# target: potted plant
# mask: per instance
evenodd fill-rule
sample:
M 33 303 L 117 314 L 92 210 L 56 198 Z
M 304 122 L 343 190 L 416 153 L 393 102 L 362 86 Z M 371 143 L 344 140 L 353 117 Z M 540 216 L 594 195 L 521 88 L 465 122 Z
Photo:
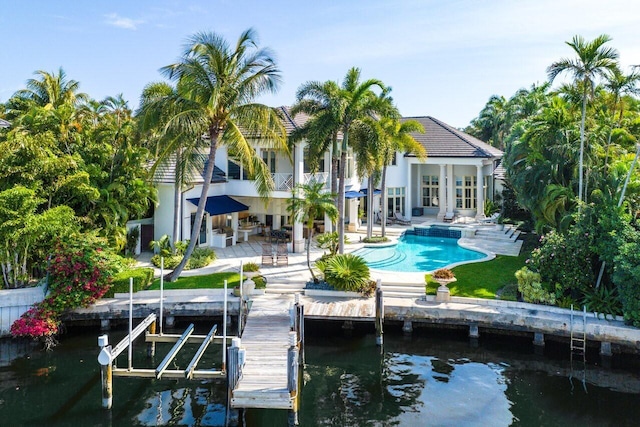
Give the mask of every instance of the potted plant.
M 245 277 L 252 278 L 259 275 L 260 275 L 259 269 L 260 267 L 257 263 L 251 262 L 249 262 L 244 265 L 243 266 L 243 273 Z
M 432 278 L 440 284 L 440 285 L 437 291 L 436 301 L 450 301 L 450 291 L 446 285 L 456 281 L 455 275 L 451 270 L 444 268 L 436 270 L 432 274 Z
M 432 278 L 442 285 L 445 285 L 452 282 L 456 281 L 455 275 L 451 270 L 446 268 L 442 268 L 437 270 L 432 273 Z
M 497 229 L 500 230 L 504 230 L 504 219 L 503 215 L 499 215 L 496 220 L 497 225 Z

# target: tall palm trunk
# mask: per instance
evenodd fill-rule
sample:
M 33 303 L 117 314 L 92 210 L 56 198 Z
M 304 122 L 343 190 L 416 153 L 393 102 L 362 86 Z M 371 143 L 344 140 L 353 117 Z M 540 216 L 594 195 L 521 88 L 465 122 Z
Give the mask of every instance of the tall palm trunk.
M 582 201 L 584 200 L 583 187 L 583 159 L 584 155 L 585 135 L 585 121 L 586 117 L 587 95 L 587 91 L 586 88 L 583 94 L 582 113 L 580 129 L 580 143 L 579 166 L 579 200 Z
M 181 202 L 182 187 L 183 177 L 184 179 L 183 172 L 178 170 L 182 160 L 181 157 L 181 149 L 178 149 L 176 153 L 175 179 L 174 188 L 174 207 L 173 230 L 173 235 L 171 241 L 171 246 L 175 249 L 174 243 L 181 240 L 180 237 Z
M 308 238 L 306 244 L 307 265 L 312 277 L 313 282 L 317 284 L 318 281 L 315 275 L 311 266 L 310 259 L 310 247 L 313 236 L 314 229 L 312 219 L 310 224 L 307 225 L 308 234 Z
M 386 162 L 383 166 L 382 172 L 381 183 L 381 202 L 382 206 L 381 213 L 381 236 L 385 238 L 386 228 L 387 213 L 386 182 L 386 173 L 387 167 Z
M 333 146 L 331 156 L 331 193 L 336 195 L 336 206 L 338 205 L 338 201 L 337 197 L 338 191 L 338 169 L 339 161 L 337 153 L 338 153 L 337 136 L 338 135 L 334 134 L 333 139 Z M 328 226 L 326 231 L 335 231 L 335 227 L 333 222 L 329 228 Z
M 373 206 L 374 206 L 373 200 L 374 190 L 374 178 L 372 173 L 368 178 L 368 183 L 367 206 L 367 238 L 371 238 L 373 234 L 373 224 L 375 220 L 375 214 Z
M 348 143 L 348 130 L 344 130 L 343 131 L 343 135 L 342 150 L 340 155 L 339 174 L 338 208 L 338 248 L 339 254 L 344 254 L 344 244 L 345 230 L 344 226 L 345 204 L 345 181 L 346 159 Z M 348 125 L 344 127 L 348 129 Z
M 190 242 L 181 261 L 169 277 L 169 281 L 173 282 L 178 279 L 195 248 L 204 215 L 204 209 L 214 169 L 215 159 L 220 131 L 219 126 L 210 126 L 209 130 L 210 144 L 210 151 L 208 157 L 208 161 L 203 178 L 204 180 L 201 195 L 196 212 L 194 223 L 191 232 Z

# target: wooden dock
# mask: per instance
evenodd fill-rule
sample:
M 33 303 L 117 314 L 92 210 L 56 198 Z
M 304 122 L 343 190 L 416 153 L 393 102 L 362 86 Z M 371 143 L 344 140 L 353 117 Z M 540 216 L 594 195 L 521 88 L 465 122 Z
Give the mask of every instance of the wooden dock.
M 366 321 L 373 322 L 375 319 L 375 301 L 371 298 L 347 298 L 339 299 L 327 297 L 303 297 L 301 300 L 305 307 L 305 319 L 324 320 L 361 321 Z
M 246 351 L 245 364 L 242 370 L 242 375 L 236 387 L 231 393 L 231 408 L 239 408 L 295 409 L 296 399 L 289 391 L 288 384 L 288 362 L 289 336 L 291 328 L 291 320 L 289 308 L 293 301 L 292 296 L 278 295 L 265 295 L 253 299 L 252 304 L 242 336 L 242 348 Z

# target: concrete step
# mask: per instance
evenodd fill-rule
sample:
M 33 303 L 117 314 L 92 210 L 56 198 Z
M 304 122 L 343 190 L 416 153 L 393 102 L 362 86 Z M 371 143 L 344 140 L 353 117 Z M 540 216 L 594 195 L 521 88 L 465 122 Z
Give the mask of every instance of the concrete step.
M 425 294 L 425 292 L 400 292 L 386 291 L 383 293 L 383 297 L 404 298 L 422 298 Z

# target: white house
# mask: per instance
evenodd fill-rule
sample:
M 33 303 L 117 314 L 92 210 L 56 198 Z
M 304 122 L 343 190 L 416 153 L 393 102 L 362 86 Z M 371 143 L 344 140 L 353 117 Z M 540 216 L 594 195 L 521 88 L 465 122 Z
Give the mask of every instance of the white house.
M 391 218 L 396 210 L 405 216 L 431 215 L 442 219 L 447 213 L 479 218 L 483 217 L 484 199 L 493 198 L 494 186 L 493 172 L 502 156 L 502 152 L 475 138 L 431 117 L 411 117 L 423 124 L 426 133 L 413 135 L 427 150 L 428 158 L 424 160 L 398 152 L 395 163 L 387 169 L 387 214 Z M 245 239 L 248 235 L 286 227 L 290 235 L 290 250 L 297 252 L 304 251 L 303 224 L 292 224 L 286 208 L 293 187 L 298 183 L 307 183 L 313 180 L 324 182 L 330 187 L 328 170 L 332 153 L 326 152 L 318 172 L 309 172 L 305 152 L 306 142 L 295 144 L 291 157 L 284 153 L 256 143 L 255 149 L 271 171 L 275 187 L 267 203 L 259 198 L 253 182 L 248 179 L 242 166 L 229 156 L 224 146 L 217 148 L 216 167 L 208 195 L 205 216 L 199 237 L 199 244 L 203 246 L 223 247 Z M 158 202 L 153 219 L 155 240 L 173 233 L 174 175 L 170 168 L 157 175 Z M 359 202 L 365 208 L 363 196 L 367 191 L 366 181 L 355 175 L 355 157 L 348 151 L 345 185 L 347 189 L 345 219 L 351 229 L 357 228 L 357 214 Z M 181 234 L 173 240 L 189 239 L 198 201 L 201 194 L 201 175 L 182 194 L 180 207 L 181 217 Z M 292 118 L 287 107 L 279 107 L 287 133 L 304 124 L 308 117 L 301 115 Z M 379 194 L 374 201 L 375 206 L 381 206 Z

